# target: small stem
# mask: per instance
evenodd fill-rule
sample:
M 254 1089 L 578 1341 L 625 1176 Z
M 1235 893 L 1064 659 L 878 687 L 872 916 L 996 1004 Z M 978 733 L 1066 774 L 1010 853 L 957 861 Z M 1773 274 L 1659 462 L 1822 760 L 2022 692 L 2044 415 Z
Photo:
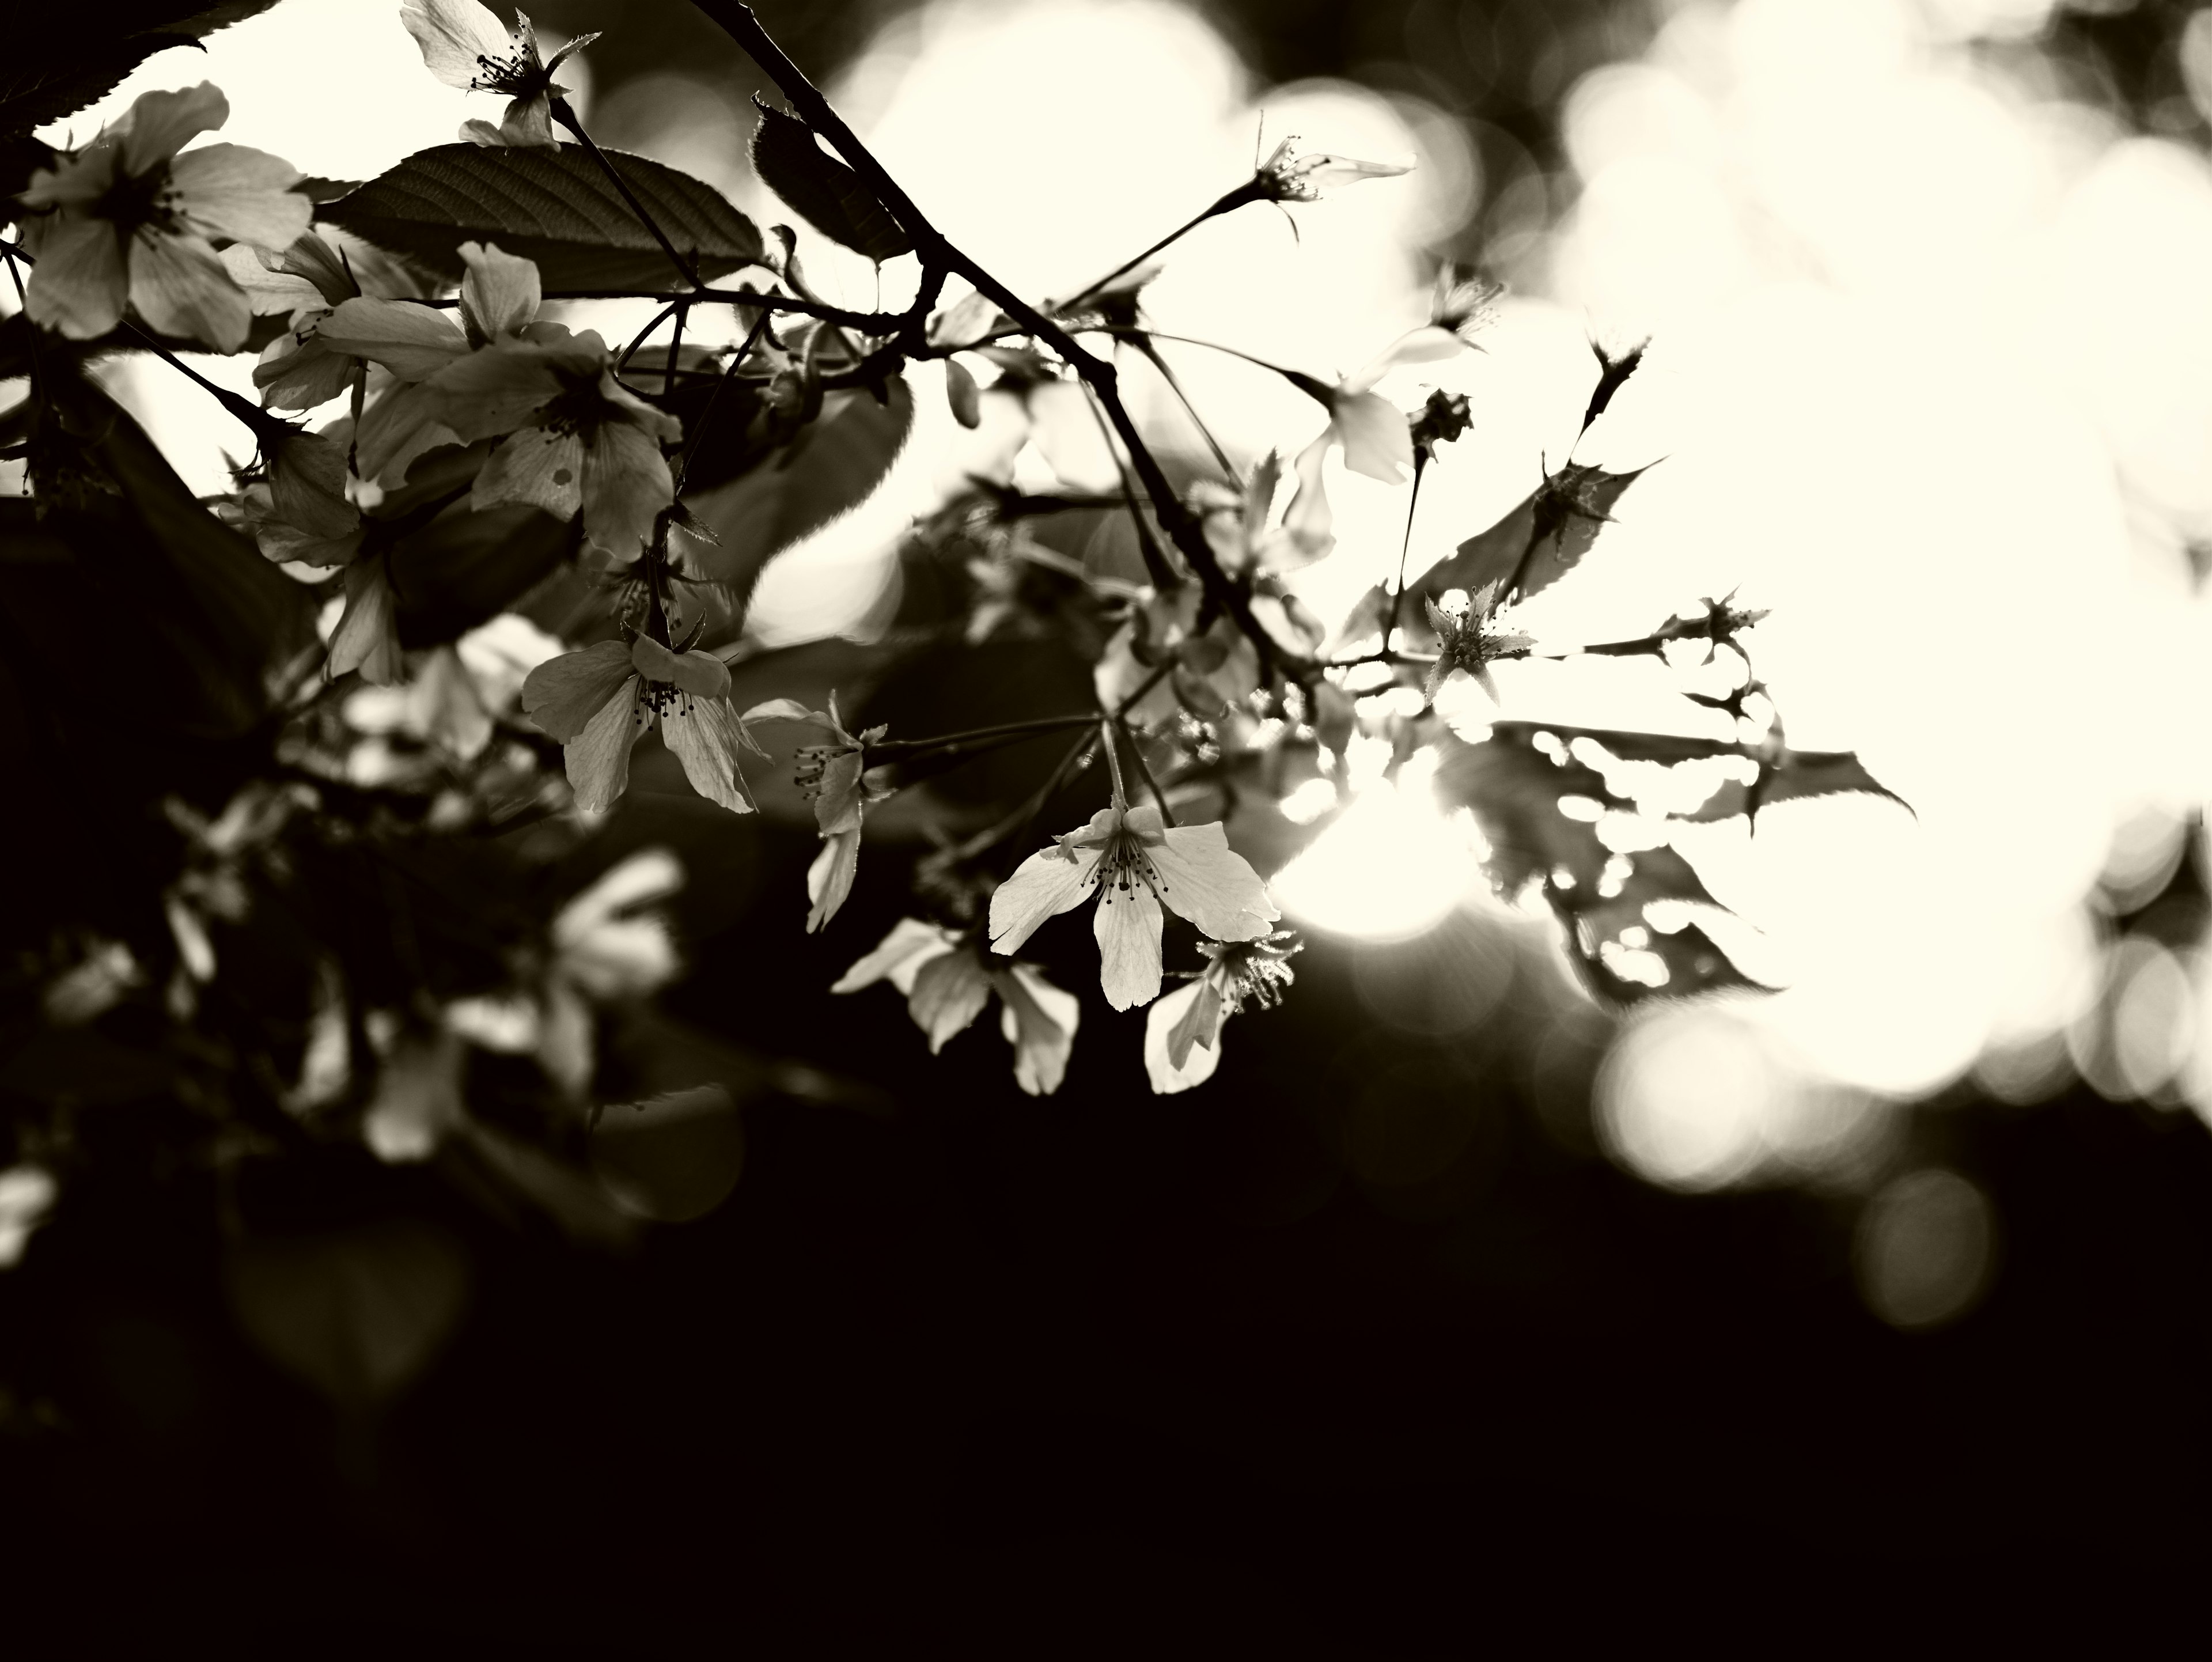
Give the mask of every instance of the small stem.
M 613 371 L 618 379 L 626 369 L 630 360 L 662 322 L 678 314 L 682 301 L 671 301 L 652 318 L 617 357 Z M 672 358 L 670 368 L 675 368 Z
M 1234 484 L 1238 473 L 1224 450 L 1198 411 L 1176 376 L 1147 335 L 1132 342 L 1159 373 L 1184 410 L 1225 478 Z
M 1114 739 L 1115 724 L 1109 715 L 1100 719 L 1098 725 L 1099 738 L 1104 748 L 1110 771 L 1114 800 L 1116 808 L 1127 807 L 1127 795 L 1117 750 Z
M 1170 233 L 1141 253 L 1126 261 L 1067 301 L 1057 304 L 1056 310 L 1069 311 L 1212 218 L 1261 198 L 1255 180 L 1249 180 L 1227 192 L 1176 230 Z
M 563 98 L 550 99 L 550 116 L 571 133 L 587 151 L 612 183 L 617 192 L 695 291 L 703 287 L 692 263 L 679 253 L 653 217 L 639 201 L 626 181 L 585 130 L 577 116 Z
M 1157 805 L 1165 825 L 1171 827 L 1178 823 L 1165 795 L 1152 774 L 1134 735 L 1123 725 L 1121 730 L 1123 738 L 1143 782 Z
M 1144 517 L 1137 485 L 1120 453 L 1115 449 L 1112 434 L 1098 405 L 1095 390 L 1085 383 L 1085 405 L 1092 416 L 1122 485 L 1125 501 L 1146 569 L 1155 589 L 1164 590 L 1176 585 L 1178 579 Z
M 675 308 L 672 335 L 665 372 L 661 385 L 662 397 L 667 397 L 673 390 L 675 374 L 678 368 L 689 307 L 679 303 Z
M 676 490 L 681 493 L 694 454 L 710 418 L 714 414 L 724 388 L 754 348 L 767 328 L 771 314 L 764 309 L 715 383 L 706 405 L 687 437 L 674 469 Z
M 868 755 L 902 758 L 997 739 L 1024 736 L 1093 723 L 1097 718 L 1095 711 L 1078 715 L 1033 719 L 917 740 L 878 741 L 867 746 Z
M 1425 448 L 1417 447 L 1414 454 L 1413 470 L 1396 582 L 1382 641 L 1382 650 L 1387 655 L 1393 647 L 1395 636 L 1401 622 L 1406 587 L 1406 569 L 1410 545 L 1410 539 L 1428 454 Z

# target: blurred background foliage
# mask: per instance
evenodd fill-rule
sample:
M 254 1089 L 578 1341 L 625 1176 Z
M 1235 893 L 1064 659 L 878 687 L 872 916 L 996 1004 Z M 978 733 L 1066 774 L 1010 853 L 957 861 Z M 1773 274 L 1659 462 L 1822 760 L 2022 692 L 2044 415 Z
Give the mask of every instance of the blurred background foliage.
M 77 1130 L 111 1157 L 33 1233 L 44 1197 L 0 1190 L 0 1231 L 21 1263 L 0 1280 L 0 1478 L 10 1562 L 52 1568 L 40 1615 L 71 1623 L 114 1616 L 67 1590 L 127 1562 L 136 1598 L 168 1619 L 280 1631 L 619 1647 L 667 1633 L 829 1651 L 939 1632 L 994 1647 L 1395 1655 L 1455 1654 L 1522 1621 L 1601 1621 L 1609 1601 L 1661 1599 L 1674 1620 L 2097 1560 L 2137 1569 L 2202 1557 L 2212 1360 L 2212 1154 L 2203 1121 L 2203 838 L 2186 782 L 2131 798 L 2066 897 L 2072 980 L 2008 1038 L 1998 1023 L 1887 1081 L 1793 1060 L 1734 1007 L 1620 1029 L 1570 986 L 1542 928 L 1470 903 L 1384 938 L 1314 929 L 1289 1007 L 1241 1026 L 1210 1088 L 1155 1098 L 1093 993 L 1068 1086 L 1042 1103 L 1013 1092 L 994 1036 L 957 1042 L 933 1063 L 889 995 L 822 991 L 905 907 L 902 874 L 876 858 L 832 936 L 800 936 L 791 905 L 815 843 L 794 798 L 739 834 L 655 785 L 646 760 L 635 796 L 562 871 L 572 889 L 635 850 L 672 848 L 690 872 L 668 1026 L 626 1037 L 641 1089 L 720 1092 L 655 1123 L 607 1128 L 590 1157 L 620 1208 L 570 1230 L 471 1202 L 451 1176 L 336 1152 L 257 1172 L 213 1204 L 216 1172 L 169 1169 L 137 1104 L 86 1105 Z M 1613 0 L 1220 0 L 1193 8 L 1260 88 L 1346 81 L 1463 135 L 1462 210 L 1424 226 L 1424 247 L 1571 296 L 1586 177 L 1566 113 L 1592 76 L 1731 15 L 1729 7 Z M 2110 122 L 2201 156 L 2212 113 L 2212 14 L 2177 0 L 1925 0 L 1928 38 Z M 597 134 L 743 192 L 744 100 L 766 82 L 681 0 L 544 0 L 542 27 L 610 31 L 589 52 L 586 113 Z M 918 40 L 917 7 L 808 3 L 756 8 L 792 56 L 866 113 Z M 1006 687 L 1055 710 L 1085 688 L 1014 645 L 963 680 L 911 671 L 856 713 L 920 733 L 1000 715 Z M 2192 605 L 2207 521 L 2185 460 L 2176 487 L 2146 463 L 2128 477 L 2136 554 L 2172 606 Z M 811 703 L 850 673 L 850 646 L 831 637 L 782 657 L 772 690 Z M 355 1277 L 344 1343 L 315 1342 L 313 1310 L 335 1252 Z M 927 606 L 927 572 L 910 570 L 870 614 Z M 2202 734 L 2204 714 L 2166 687 L 2161 733 Z M 36 838 L 17 831 L 12 871 L 36 872 Z M 224 1208 L 261 1244 L 226 1251 Z

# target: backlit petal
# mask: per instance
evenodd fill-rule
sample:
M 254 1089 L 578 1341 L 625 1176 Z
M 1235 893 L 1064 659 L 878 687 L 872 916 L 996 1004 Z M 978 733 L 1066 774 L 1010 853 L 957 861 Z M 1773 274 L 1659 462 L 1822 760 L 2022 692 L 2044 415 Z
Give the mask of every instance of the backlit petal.
M 579 808 L 600 812 L 611 807 L 626 790 L 629 753 L 640 733 L 650 723 L 650 714 L 636 700 L 637 680 L 629 675 L 618 690 L 564 747 L 565 769 Z
M 495 246 L 464 242 L 459 251 L 468 269 L 460 289 L 460 309 L 472 344 L 482 345 L 506 336 L 516 336 L 535 320 L 541 301 L 542 289 L 538 269 L 532 260 L 507 254 Z
M 416 40 L 429 72 L 446 85 L 467 90 L 481 72 L 479 58 L 503 58 L 509 53 L 508 32 L 489 9 L 474 0 L 404 0 L 401 21 Z
M 1081 904 L 1092 892 L 1090 886 L 1102 854 L 1098 848 L 1077 849 L 1057 844 L 1031 855 L 992 895 L 989 918 L 993 950 L 1008 955 L 1018 950 L 1046 920 Z
M 161 334 L 192 338 L 228 354 L 243 345 L 251 326 L 252 313 L 246 295 L 232 281 L 211 247 L 198 237 L 143 231 L 132 239 L 130 257 L 131 303 L 150 326 Z
M 564 521 L 574 517 L 580 502 L 581 443 L 575 434 L 557 434 L 543 428 L 526 428 L 504 439 L 477 475 L 471 494 L 472 505 L 480 509 L 513 502 L 535 505 Z
M 230 108 L 223 94 L 211 83 L 203 82 L 196 87 L 171 92 L 152 91 L 140 95 L 116 128 L 120 141 L 119 159 L 123 170 L 132 176 L 143 176 L 169 160 L 183 145 L 201 132 L 218 129 L 227 122 Z
M 1370 392 L 1340 393 L 1332 405 L 1333 426 L 1343 443 L 1346 467 L 1388 484 L 1401 483 L 1413 460 L 1409 426 L 1405 414 L 1387 399 Z
M 1400 336 L 1358 373 L 1342 383 L 1346 393 L 1364 393 L 1386 374 L 1401 365 L 1446 360 L 1458 356 L 1467 344 L 1451 330 L 1431 324 L 1419 326 Z
M 40 228 L 34 248 L 39 262 L 31 273 L 27 290 L 27 312 L 33 322 L 71 339 L 93 339 L 111 332 L 119 321 L 130 287 L 125 247 L 114 226 L 104 220 L 58 216 L 36 223 Z
M 265 349 L 253 372 L 254 385 L 262 392 L 264 405 L 275 410 L 311 410 L 345 393 L 363 367 L 362 361 L 326 344 L 308 327 L 279 338 Z M 225 253 L 236 253 L 240 244 Z M 363 477 L 374 477 L 371 469 Z
M 38 210 L 63 205 L 88 209 L 105 197 L 114 185 L 120 154 L 118 143 L 111 141 L 92 143 L 73 156 L 58 156 L 53 167 L 39 169 L 33 174 L 31 183 L 18 198 L 27 206 Z M 23 226 L 24 238 L 35 257 L 40 252 L 33 227 L 43 222 L 34 219 Z
M 1280 913 L 1268 896 L 1263 880 L 1245 860 L 1228 847 L 1222 825 L 1217 824 L 1167 829 L 1161 844 L 1146 850 L 1162 880 L 1161 897 L 1167 905 L 1216 941 L 1255 940 L 1267 934 Z
M 726 666 L 709 652 L 674 652 L 642 634 L 631 645 L 632 665 L 648 679 L 672 685 L 696 697 L 726 701 L 731 683 Z
M 586 533 L 592 543 L 620 559 L 633 558 L 653 533 L 657 516 L 674 501 L 673 479 L 657 439 L 638 426 L 622 421 L 603 422 L 583 450 L 582 502 Z
M 629 650 L 619 641 L 604 641 L 540 663 L 526 677 L 521 695 L 523 709 L 542 732 L 565 742 L 578 734 L 635 673 Z
M 1101 984 L 1109 1005 L 1119 1011 L 1147 1003 L 1158 995 L 1161 983 L 1163 913 L 1149 887 L 1139 884 L 1126 890 L 1115 886 L 1103 888 L 1094 922 L 1094 932 L 1101 953 Z
M 422 381 L 468 356 L 469 347 L 460 330 L 442 313 L 424 306 L 368 297 L 356 297 L 344 301 L 318 326 L 318 333 L 332 346 L 381 364 L 404 382 Z
M 558 142 L 550 120 L 550 97 L 544 93 L 510 100 L 498 130 L 503 143 L 511 148 L 537 148 L 555 146 Z
M 179 197 L 178 206 L 192 229 L 203 234 L 225 236 L 272 249 L 284 248 L 307 231 L 313 207 L 308 198 L 291 189 L 302 178 L 298 169 L 280 157 L 248 147 L 222 143 L 201 147 L 176 158 L 170 173 Z
M 1015 1076 L 1019 1087 L 1030 1095 L 1050 1095 L 1062 1082 L 1079 1021 L 1080 1001 L 1073 995 L 1051 984 L 1030 965 L 1015 963 L 992 977 L 1002 1000 L 1001 1033 L 1015 1048 Z
M 221 253 L 222 262 L 233 280 L 246 294 L 255 314 L 289 314 L 295 318 L 304 312 L 326 310 L 330 304 L 315 283 L 306 277 L 271 268 L 259 252 L 246 243 L 235 243 Z
M 685 697 L 672 703 L 661 713 L 663 740 L 678 758 L 690 784 L 701 795 L 734 813 L 751 813 L 754 807 L 739 771 L 736 715 L 725 698 Z
M 1294 466 L 1298 486 L 1285 514 L 1281 529 L 1309 563 L 1325 555 L 1334 547 L 1333 517 L 1324 489 L 1323 471 L 1331 435 L 1327 430 L 1301 452 Z
M 566 351 L 512 342 L 494 344 L 475 352 L 439 372 L 436 380 L 443 422 L 468 441 L 514 431 L 534 411 L 564 389 L 558 370 L 572 355 Z
M 421 454 L 441 445 L 458 443 L 458 438 L 437 419 L 438 402 L 434 390 L 426 384 L 401 383 L 389 386 L 380 397 L 368 405 L 356 434 L 356 463 L 362 478 L 392 486 L 404 481 L 408 467 Z

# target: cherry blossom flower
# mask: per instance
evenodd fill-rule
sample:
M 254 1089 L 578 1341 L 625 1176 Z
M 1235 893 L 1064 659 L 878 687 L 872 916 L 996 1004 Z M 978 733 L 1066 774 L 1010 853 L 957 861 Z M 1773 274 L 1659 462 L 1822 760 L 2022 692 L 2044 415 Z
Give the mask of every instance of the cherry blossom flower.
M 1464 613 L 1447 611 L 1432 600 L 1425 601 L 1428 619 L 1437 637 L 1439 654 L 1426 677 L 1423 696 L 1432 703 L 1442 685 L 1454 670 L 1465 670 L 1495 703 L 1498 691 L 1487 666 L 1498 661 L 1528 657 L 1534 645 L 1528 636 L 1493 628 L 1492 618 L 1501 583 L 1494 582 L 1486 586 L 1472 598 Z
M 542 1014 L 532 1049 L 549 1075 L 572 1093 L 580 1092 L 593 1071 L 592 1003 L 645 997 L 675 977 L 678 957 L 668 922 L 659 912 L 643 910 L 673 895 L 685 880 L 681 864 L 669 849 L 648 847 L 617 863 L 568 903 L 556 916 L 551 933 L 553 955 L 542 987 Z
M 844 729 L 832 691 L 828 712 L 811 710 L 792 699 L 776 699 L 754 707 L 744 714 L 745 723 L 765 720 L 804 720 L 829 728 L 836 736 L 832 744 L 800 747 L 793 779 L 814 803 L 818 831 L 824 846 L 810 867 L 807 881 L 810 907 L 807 932 L 818 931 L 842 907 L 854 880 L 866 809 L 890 794 L 865 762 L 866 746 L 883 738 L 887 728 L 879 724 L 855 735 Z
M 1030 855 L 993 895 L 990 910 L 992 947 L 1002 955 L 1015 953 L 1046 920 L 1098 896 L 1094 927 L 1102 955 L 1102 986 L 1112 1007 L 1124 1010 L 1152 1001 L 1161 988 L 1164 904 L 1218 941 L 1263 938 L 1279 915 L 1257 873 L 1228 846 L 1222 825 L 1167 827 L 1156 807 L 1128 807 L 1118 796 L 1082 828 L 1054 839 L 1054 846 Z
M 1302 948 L 1292 932 L 1279 930 L 1258 940 L 1237 943 L 1200 942 L 1200 949 L 1209 959 L 1207 968 L 1155 1002 L 1148 1013 L 1144 1057 L 1155 1093 L 1176 1093 L 1206 1081 L 1218 1065 L 1220 1033 L 1228 1019 L 1253 1001 L 1264 1008 L 1276 1007 L 1294 976 L 1286 960 Z
M 414 295 L 418 287 L 394 259 L 363 245 L 342 252 L 312 230 L 275 253 L 238 242 L 222 252 L 222 261 L 257 315 L 288 314 L 288 332 L 265 347 L 254 372 L 254 382 L 269 408 L 298 410 L 313 409 L 345 393 L 365 368 L 362 358 L 321 336 L 319 326 L 348 300 L 367 294 L 388 298 Z
M 567 330 L 534 322 L 543 291 L 535 263 L 504 253 L 497 246 L 466 242 L 459 250 L 467 269 L 460 289 L 458 319 L 428 307 L 368 295 L 343 301 L 314 326 L 315 338 L 324 350 L 375 364 L 391 378 L 368 403 L 356 436 L 356 456 L 363 478 L 396 485 L 416 457 L 436 445 L 458 442 L 457 435 L 444 423 L 441 395 L 433 384 L 440 374 L 489 344 L 534 338 L 569 339 Z
M 404 0 L 400 20 L 416 41 L 429 72 L 445 84 L 465 91 L 485 91 L 507 95 L 511 100 L 498 128 L 477 119 L 465 123 L 460 136 L 477 143 L 517 146 L 550 145 L 556 142 L 550 121 L 550 99 L 568 91 L 551 79 L 564 60 L 598 38 L 597 33 L 580 36 L 558 51 L 550 63 L 544 61 L 532 21 L 520 11 L 511 32 L 478 0 Z
M 830 989 L 843 995 L 888 980 L 908 999 L 909 1015 L 928 1039 L 932 1054 L 975 1021 L 995 991 L 1001 1001 L 1000 1032 L 1015 1051 L 1016 1083 L 1030 1095 L 1050 1095 L 1062 1082 L 1079 1020 L 1079 1001 L 1074 995 L 1054 986 L 1033 966 L 1018 961 L 1002 966 L 989 964 L 973 936 L 908 917 L 901 920 L 872 952 L 854 964 Z
M 523 686 L 523 706 L 541 730 L 563 743 L 567 773 L 579 807 L 597 812 L 611 807 L 626 788 L 630 751 L 636 740 L 659 720 L 667 746 L 699 794 L 737 813 L 754 809 L 738 764 L 741 749 L 763 753 L 728 703 L 729 674 L 720 660 L 706 652 L 675 651 L 642 634 L 628 646 L 609 640 L 546 661 L 531 672 Z
M 1298 139 L 1295 135 L 1285 138 L 1255 172 L 1253 186 L 1262 200 L 1311 202 L 1319 199 L 1324 192 L 1370 178 L 1403 175 L 1412 170 L 1412 165 L 1375 162 L 1326 153 L 1292 154 Z
M 204 82 L 195 88 L 143 94 L 125 114 L 82 149 L 63 155 L 56 168 L 39 170 L 21 198 L 22 241 L 36 260 L 26 305 L 32 321 L 74 340 L 98 338 L 118 327 L 126 303 L 156 332 L 198 339 L 222 352 L 235 351 L 247 338 L 252 305 L 210 244 L 218 237 L 271 247 L 287 247 L 307 229 L 313 208 L 307 198 L 291 190 L 302 176 L 289 163 L 257 149 L 221 143 L 177 154 L 196 134 L 222 126 L 230 111 L 222 91 Z

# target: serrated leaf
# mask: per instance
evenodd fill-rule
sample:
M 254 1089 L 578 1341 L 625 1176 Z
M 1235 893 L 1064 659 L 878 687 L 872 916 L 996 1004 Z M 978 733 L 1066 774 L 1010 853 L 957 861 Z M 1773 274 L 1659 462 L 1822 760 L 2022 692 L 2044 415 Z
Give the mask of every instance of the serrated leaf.
M 880 263 L 913 250 L 913 241 L 851 167 L 823 151 L 809 126 L 797 118 L 756 100 L 762 119 L 751 142 L 751 157 L 756 172 L 765 184 L 822 234 Z
M 1589 552 L 1621 495 L 1645 469 L 1615 474 L 1597 467 L 1570 463 L 1553 474 L 1496 523 L 1459 545 L 1455 555 L 1425 573 L 1414 592 L 1434 599 L 1454 588 L 1474 594 L 1493 582 L 1498 585 L 1498 604 L 1539 594 L 1573 569 Z
M 460 143 L 421 151 L 322 209 L 319 216 L 393 253 L 410 258 L 452 281 L 464 273 L 459 247 L 465 241 L 495 242 L 505 253 L 536 261 L 545 290 L 682 287 L 665 254 L 592 158 L 579 147 L 482 147 Z M 762 262 L 763 243 L 753 222 L 708 184 L 648 158 L 609 151 L 605 154 L 677 249 L 690 259 L 702 280 Z
M 1910 803 L 1874 778 L 1853 752 L 1822 752 L 1796 751 L 1784 747 L 1771 754 L 1759 756 L 1759 773 L 1751 782 L 1727 782 L 1694 813 L 1686 817 L 1705 824 L 1744 814 L 1752 816 L 1780 802 L 1841 794 L 1866 794 L 1885 798 L 1912 812 Z
M 146 58 L 173 46 L 191 44 L 219 29 L 270 9 L 276 0 L 234 0 L 212 6 L 168 0 L 112 0 L 106 3 L 85 3 L 10 13 L 6 52 L 0 56 L 0 137 L 11 137 L 82 110 L 109 92 Z M 0 196 L 11 195 L 21 186 L 11 185 Z M 76 136 L 79 143 L 92 137 L 89 131 Z
M 856 507 L 871 495 L 888 473 L 911 431 L 915 406 L 911 392 L 904 380 L 894 380 L 882 405 L 866 393 L 847 393 L 842 407 L 830 407 L 787 447 L 729 483 L 688 498 L 720 539 L 720 546 L 687 550 L 687 561 L 702 575 L 747 595 L 769 558 Z

